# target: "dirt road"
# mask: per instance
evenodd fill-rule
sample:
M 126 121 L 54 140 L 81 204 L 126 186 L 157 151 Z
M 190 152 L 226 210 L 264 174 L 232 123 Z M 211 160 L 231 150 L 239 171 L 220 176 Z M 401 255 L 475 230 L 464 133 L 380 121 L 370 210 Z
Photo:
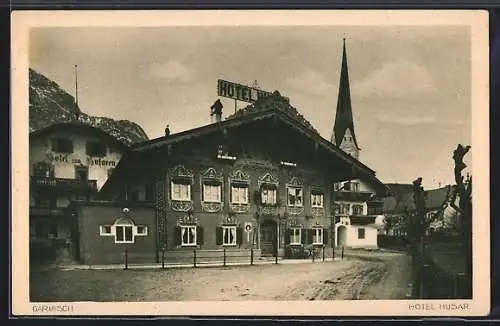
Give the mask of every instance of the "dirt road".
M 394 253 L 357 251 L 351 253 L 347 252 L 344 261 L 293 264 L 283 263 L 276 265 L 244 266 L 240 267 L 156 270 L 120 270 L 94 271 L 82 270 L 32 273 L 31 292 L 32 301 L 206 301 L 269 300 L 323 300 L 404 299 L 408 277 L 408 265 L 406 256 Z

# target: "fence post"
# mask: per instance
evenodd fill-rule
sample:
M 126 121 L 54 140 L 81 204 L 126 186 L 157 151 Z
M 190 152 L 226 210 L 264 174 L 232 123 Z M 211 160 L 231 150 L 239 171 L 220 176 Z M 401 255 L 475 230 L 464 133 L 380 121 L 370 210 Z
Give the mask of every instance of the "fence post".
M 226 267 L 226 248 L 223 248 L 223 266 Z
M 276 250 L 275 260 L 275 264 L 278 264 L 278 253 Z
M 315 260 L 315 248 L 313 245 L 311 250 L 312 256 L 312 261 L 314 264 Z
M 253 258 L 254 253 L 253 252 L 253 248 L 251 248 L 250 255 L 250 265 L 253 265 L 253 260 L 254 256 Z
M 342 246 L 341 256 L 341 260 L 343 260 L 344 256 L 344 246 Z
M 165 251 L 166 250 L 162 249 L 162 261 L 161 259 L 162 265 L 162 269 L 166 268 L 165 267 L 165 258 L 164 260 L 165 256 Z
M 197 268 L 196 267 L 196 249 L 194 249 L 193 252 L 193 267 Z
M 125 259 L 125 270 L 128 270 L 128 251 L 126 247 L 125 249 L 125 253 L 124 251 L 125 257 L 124 257 Z
M 322 260 L 324 263 L 325 259 L 325 247 L 323 244 L 322 250 L 323 248 L 322 255 Z

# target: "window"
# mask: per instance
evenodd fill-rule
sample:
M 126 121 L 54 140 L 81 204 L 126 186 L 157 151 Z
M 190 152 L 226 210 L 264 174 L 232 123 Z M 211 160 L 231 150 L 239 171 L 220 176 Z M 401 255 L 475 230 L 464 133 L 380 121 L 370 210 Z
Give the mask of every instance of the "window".
M 314 207 L 318 207 L 322 208 L 323 206 L 323 194 L 317 193 L 312 193 L 311 196 L 311 206 Z
M 323 244 L 323 229 L 321 228 L 314 228 L 316 229 L 312 229 L 313 235 L 313 244 L 316 245 Z
M 334 206 L 335 214 L 344 215 L 349 215 L 350 207 L 350 205 L 349 204 L 341 203 L 335 203 Z
M 353 204 L 352 207 L 353 215 L 363 215 L 363 205 L 361 204 Z
M 54 138 L 56 139 L 52 139 L 52 150 L 57 153 L 73 153 L 73 144 L 72 140 L 64 138 Z
M 147 235 L 147 227 L 145 226 L 137 226 L 137 235 Z
M 90 156 L 98 157 L 102 157 L 106 156 L 106 153 L 107 149 L 105 144 L 100 142 L 87 142 L 86 145 L 86 154 Z
M 76 168 L 75 166 L 75 179 L 81 181 L 88 180 L 88 167 L 81 166 L 77 166 Z
M 147 236 L 147 225 L 135 225 L 132 220 L 124 218 L 118 218 L 113 225 L 101 225 L 99 229 L 100 236 L 114 236 L 115 243 L 134 243 L 136 236 Z
M 223 245 L 235 245 L 237 244 L 236 239 L 237 241 L 237 237 L 236 226 L 224 226 L 222 227 L 223 233 Z
M 196 239 L 196 226 L 181 226 L 181 245 L 184 246 L 193 246 L 197 244 Z
M 112 226 L 110 225 L 103 225 L 105 226 L 100 226 L 100 235 L 112 235 Z
M 359 192 L 359 183 L 355 182 L 351 182 L 350 185 L 351 183 L 350 188 L 351 188 L 350 190 L 354 192 Z
M 171 194 L 172 200 L 184 201 L 188 201 L 191 199 L 191 195 L 190 191 L 191 185 L 187 183 L 173 182 L 171 184 L 172 193 Z
M 302 206 L 302 188 L 290 187 L 288 189 L 288 206 Z
M 116 230 L 115 239 L 115 243 L 133 243 L 133 226 L 131 225 L 117 225 L 115 226 Z
M 267 204 L 272 205 L 276 204 L 276 189 L 272 188 L 263 188 L 261 192 L 261 200 L 262 204 Z
M 248 186 L 246 185 L 233 184 L 231 188 L 231 202 L 237 204 L 248 204 Z
M 203 201 L 206 202 L 215 202 L 220 203 L 221 201 L 221 186 L 220 184 L 214 185 L 216 184 L 203 184 Z
M 365 228 L 358 228 L 358 239 L 365 239 Z
M 291 229 L 290 238 L 290 244 L 293 245 L 297 245 L 301 244 L 301 229 L 299 228 L 293 228 Z

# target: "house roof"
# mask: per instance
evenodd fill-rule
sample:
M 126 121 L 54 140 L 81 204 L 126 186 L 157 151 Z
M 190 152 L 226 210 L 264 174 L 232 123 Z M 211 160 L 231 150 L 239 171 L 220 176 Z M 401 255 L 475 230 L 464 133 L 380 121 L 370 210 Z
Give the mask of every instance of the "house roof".
M 120 149 L 126 152 L 130 150 L 129 146 L 112 136 L 101 129 L 82 122 L 65 122 L 61 123 L 57 123 L 53 124 L 41 129 L 34 131 L 29 134 L 29 140 L 34 139 L 45 136 L 54 132 L 62 130 L 67 130 L 72 132 L 76 132 L 80 131 L 93 133 L 98 135 L 98 136 L 110 141 Z
M 351 165 L 353 174 L 371 184 L 377 189 L 379 193 L 386 194 L 391 191 L 380 181 L 376 178 L 375 172 L 365 165 L 343 151 L 329 141 L 323 138 L 301 114 L 289 104 L 287 99 L 282 97 L 278 92 L 274 92 L 273 95 L 259 100 L 222 121 L 215 123 L 150 140 L 133 146 L 133 150 L 129 156 L 121 160 L 112 176 L 103 187 L 103 190 L 108 187 L 108 182 L 112 183 L 114 178 L 118 173 L 120 166 L 131 165 L 133 160 L 141 160 L 138 154 L 142 155 L 185 140 L 201 137 L 229 128 L 236 127 L 259 120 L 268 119 L 276 119 L 299 131 L 304 135 L 314 140 L 317 144 L 345 163 Z
M 382 199 L 384 203 L 384 212 L 395 213 L 401 213 L 409 211 L 415 211 L 416 209 L 414 202 L 413 193 L 413 189 L 408 192 L 404 193 L 400 193 L 399 196 L 395 196 L 387 197 Z M 430 211 L 439 209 L 444 202 L 449 202 L 451 193 L 453 192 L 455 186 L 446 186 L 440 188 L 429 190 L 424 191 L 425 202 L 426 206 L 426 210 Z

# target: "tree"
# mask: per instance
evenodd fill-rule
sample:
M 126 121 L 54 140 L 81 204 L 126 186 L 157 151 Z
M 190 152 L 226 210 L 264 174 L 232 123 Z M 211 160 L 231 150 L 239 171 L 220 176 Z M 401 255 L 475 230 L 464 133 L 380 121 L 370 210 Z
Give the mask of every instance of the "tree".
M 425 254 L 424 249 L 425 245 L 424 238 L 431 224 L 443 217 L 445 208 L 447 207 L 451 192 L 451 187 L 447 186 L 447 194 L 439 209 L 431 214 L 428 214 L 428 211 L 426 207 L 426 195 L 422 183 L 422 178 L 420 177 L 413 181 L 413 198 L 415 209 L 411 211 L 407 210 L 406 214 L 407 235 L 406 239 L 408 240 L 410 247 L 410 253 L 412 260 L 412 296 L 422 296 L 423 290 L 421 282 L 421 277 L 422 269 L 425 263 Z
M 464 157 L 469 151 L 471 147 L 470 145 L 464 146 L 459 144 L 453 153 L 454 166 L 454 173 L 456 185 L 453 194 L 451 205 L 458 213 L 460 217 L 460 229 L 459 229 L 462 240 L 462 245 L 465 258 L 465 267 L 468 283 L 468 297 L 472 297 L 472 176 L 468 175 L 464 181 L 464 176 L 462 176 L 462 172 L 467 166 L 463 161 Z M 456 204 L 456 199 L 458 196 L 458 207 Z

